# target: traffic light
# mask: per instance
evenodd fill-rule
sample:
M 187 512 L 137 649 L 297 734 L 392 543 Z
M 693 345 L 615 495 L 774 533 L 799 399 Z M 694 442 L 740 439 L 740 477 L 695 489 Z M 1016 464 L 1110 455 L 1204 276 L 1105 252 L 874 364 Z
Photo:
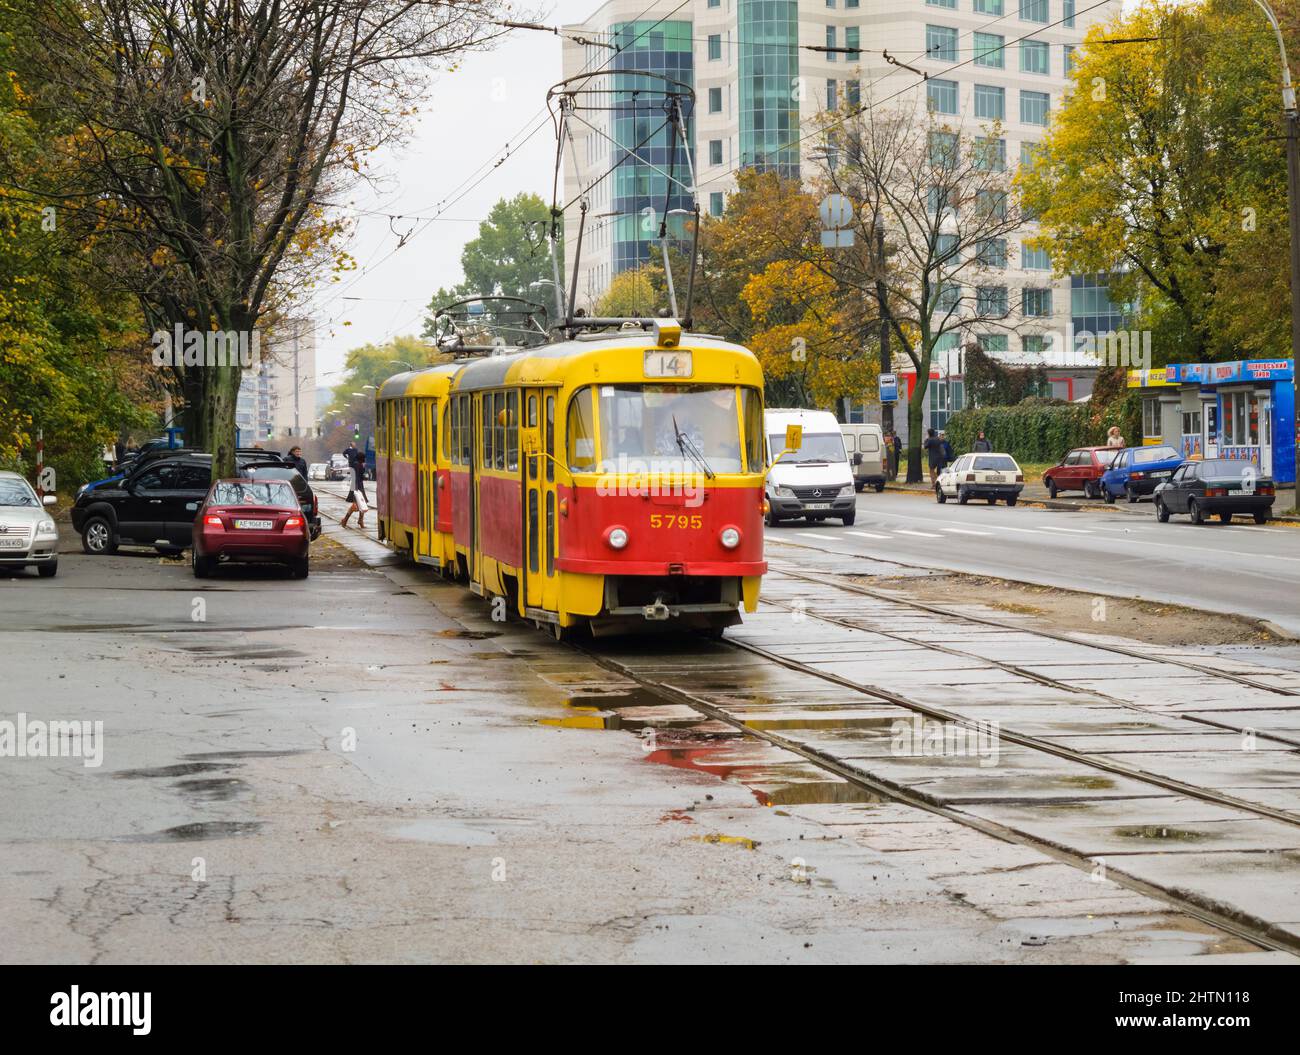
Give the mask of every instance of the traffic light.
M 359 423 L 354 424 L 354 431 L 353 438 L 354 442 L 358 441 L 360 440 Z

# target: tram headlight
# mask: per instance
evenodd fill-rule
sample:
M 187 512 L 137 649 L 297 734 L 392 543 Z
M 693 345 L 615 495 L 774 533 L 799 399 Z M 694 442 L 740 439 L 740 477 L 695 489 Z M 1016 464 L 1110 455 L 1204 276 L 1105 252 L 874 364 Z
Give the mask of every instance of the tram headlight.
M 731 526 L 727 526 L 722 529 L 719 536 L 720 541 L 723 546 L 728 549 L 734 549 L 739 546 L 741 539 L 741 534 L 738 528 Z
M 626 547 L 629 537 L 627 530 L 621 527 L 613 527 L 607 530 L 605 537 L 606 541 L 610 547 L 616 550 L 620 550 Z

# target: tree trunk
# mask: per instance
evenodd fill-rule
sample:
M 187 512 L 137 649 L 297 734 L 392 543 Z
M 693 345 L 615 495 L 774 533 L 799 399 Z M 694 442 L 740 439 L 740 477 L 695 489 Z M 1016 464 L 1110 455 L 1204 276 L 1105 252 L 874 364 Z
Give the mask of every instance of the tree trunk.
M 906 482 L 911 483 L 921 482 L 924 478 L 922 462 L 922 444 L 925 430 L 923 426 L 923 402 L 929 379 L 927 367 L 924 371 L 918 370 L 916 382 L 908 403 L 908 462 Z
M 207 440 L 207 448 L 212 455 L 212 480 L 236 475 L 236 407 L 242 371 L 238 365 L 206 367 L 208 375 L 202 410 L 203 425 Z

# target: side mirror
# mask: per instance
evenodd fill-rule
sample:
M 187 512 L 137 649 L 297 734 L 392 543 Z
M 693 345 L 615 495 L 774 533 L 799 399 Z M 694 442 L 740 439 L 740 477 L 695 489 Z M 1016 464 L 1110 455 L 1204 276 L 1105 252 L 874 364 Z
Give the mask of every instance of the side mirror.
M 57 495 L 53 494 L 45 494 L 42 499 L 42 504 L 47 507 L 57 505 Z
M 785 447 L 786 451 L 796 451 L 800 449 L 802 445 L 802 425 L 791 424 L 787 426 L 785 440 Z

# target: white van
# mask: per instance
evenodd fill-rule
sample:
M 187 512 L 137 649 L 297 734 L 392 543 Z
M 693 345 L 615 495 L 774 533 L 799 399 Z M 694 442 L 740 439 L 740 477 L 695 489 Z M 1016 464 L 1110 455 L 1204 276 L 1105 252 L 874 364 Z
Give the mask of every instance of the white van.
M 856 508 L 856 491 L 849 459 L 838 421 L 831 412 L 799 409 L 767 409 L 764 414 L 768 461 L 770 465 L 765 487 L 769 509 L 766 524 L 774 526 L 785 520 L 802 517 L 811 522 L 819 522 L 829 517 L 840 519 L 846 526 L 854 523 Z M 782 455 L 788 425 L 800 425 L 803 431 L 801 449 Z
M 884 490 L 886 479 L 886 465 L 882 427 L 877 424 L 844 424 L 840 426 L 843 433 L 857 488 L 861 490 L 872 485 L 878 493 Z

